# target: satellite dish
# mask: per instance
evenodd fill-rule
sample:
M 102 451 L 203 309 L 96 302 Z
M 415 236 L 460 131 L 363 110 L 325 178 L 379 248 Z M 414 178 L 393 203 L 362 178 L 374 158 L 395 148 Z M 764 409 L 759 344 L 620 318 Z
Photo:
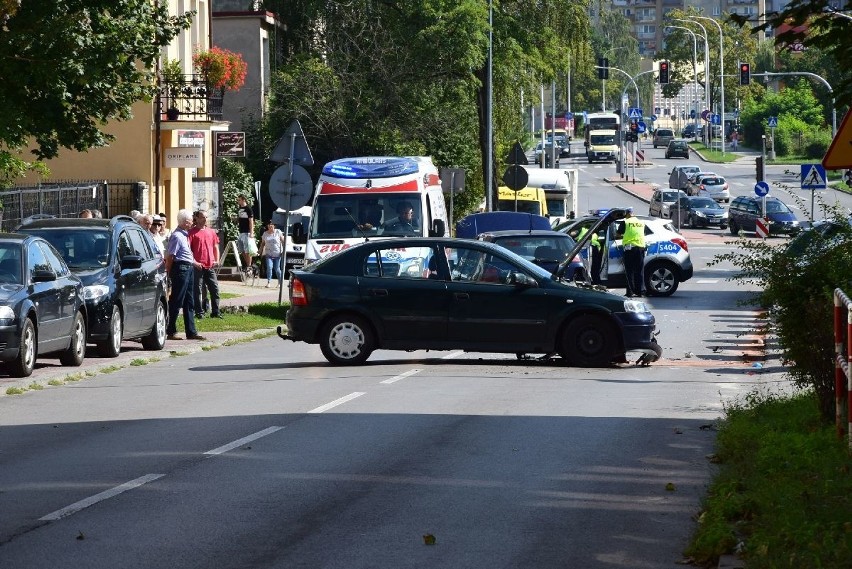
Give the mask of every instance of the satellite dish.
M 290 211 L 303 207 L 307 204 L 313 192 L 313 184 L 310 175 L 302 166 L 285 164 L 274 170 L 269 182 L 270 197 L 277 207 Z

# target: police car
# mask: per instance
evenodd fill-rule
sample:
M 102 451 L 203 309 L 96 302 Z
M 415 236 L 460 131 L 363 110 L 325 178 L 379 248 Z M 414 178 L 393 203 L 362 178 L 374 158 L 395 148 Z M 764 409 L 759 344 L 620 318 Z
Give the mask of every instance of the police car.
M 645 223 L 645 233 L 646 249 L 644 276 L 647 294 L 654 296 L 669 296 L 677 290 L 680 283 L 690 279 L 693 275 L 693 267 L 685 238 L 681 235 L 670 221 L 646 216 L 636 216 Z M 598 231 L 599 242 L 605 245 L 607 253 L 602 260 L 600 280 L 609 288 L 623 288 L 626 284 L 623 259 L 624 252 L 619 236 L 623 230 L 624 222 L 621 218 L 612 222 L 607 228 Z M 591 214 L 565 223 L 555 228 L 572 236 L 578 235 L 585 228 L 591 228 L 607 210 L 594 210 Z

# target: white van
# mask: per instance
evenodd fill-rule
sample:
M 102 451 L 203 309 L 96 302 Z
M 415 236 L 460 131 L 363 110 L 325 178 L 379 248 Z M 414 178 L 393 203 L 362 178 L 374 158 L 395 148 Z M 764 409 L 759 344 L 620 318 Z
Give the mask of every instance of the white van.
M 578 211 L 577 187 L 578 183 L 578 170 L 573 169 L 540 168 L 524 167 L 528 174 L 527 187 L 543 188 L 549 217 L 552 227 L 574 217 Z
M 288 275 L 291 269 L 301 267 L 305 261 L 305 249 L 306 247 L 304 243 L 296 243 L 293 238 L 295 225 L 300 224 L 296 231 L 297 235 L 301 229 L 302 234 L 309 226 L 312 209 L 311 205 L 303 207 L 289 212 L 289 222 L 285 224 L 284 220 L 285 210 L 279 208 L 272 214 L 272 220 L 276 227 L 284 231 L 285 225 L 288 237 L 285 264 L 285 275 Z
M 325 165 L 317 183 L 306 244 L 305 261 L 309 263 L 369 239 L 415 236 L 446 237 L 448 222 L 447 212 L 438 171 L 430 157 L 359 157 L 335 160 Z M 401 212 L 409 208 L 414 210 L 410 220 Z

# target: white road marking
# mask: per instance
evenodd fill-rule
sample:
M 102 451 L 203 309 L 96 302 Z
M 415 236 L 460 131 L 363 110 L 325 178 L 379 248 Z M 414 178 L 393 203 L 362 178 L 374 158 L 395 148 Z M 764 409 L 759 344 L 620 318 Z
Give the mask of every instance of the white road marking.
M 48 514 L 40 519 L 40 521 L 54 521 L 71 515 L 83 509 L 137 487 L 165 476 L 165 474 L 148 474 L 77 502 L 66 507 Z
M 456 351 L 442 357 L 441 359 L 453 359 L 460 356 L 464 354 L 466 352 L 459 350 L 461 351 Z
M 365 392 L 354 392 L 350 394 L 316 408 L 307 412 L 312 414 L 321 413 L 335 407 L 361 396 L 365 394 Z
M 386 384 L 391 384 L 395 382 L 410 376 L 418 373 L 424 370 L 416 368 L 393 377 L 382 381 L 379 383 Z
M 697 284 L 715 284 L 719 282 L 719 279 L 699 279 L 694 282 Z
M 220 455 L 242 445 L 268 435 L 284 428 L 280 426 L 272 426 L 227 444 L 208 451 L 203 454 L 208 455 Z

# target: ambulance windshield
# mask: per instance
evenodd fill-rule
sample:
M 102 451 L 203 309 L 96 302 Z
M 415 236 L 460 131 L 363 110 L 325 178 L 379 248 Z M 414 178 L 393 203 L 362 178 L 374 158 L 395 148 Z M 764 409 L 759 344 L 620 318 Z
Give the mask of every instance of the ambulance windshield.
M 422 236 L 421 213 L 417 194 L 408 193 L 354 194 L 319 195 L 316 199 L 310 233 L 310 239 L 317 239 L 372 236 Z

